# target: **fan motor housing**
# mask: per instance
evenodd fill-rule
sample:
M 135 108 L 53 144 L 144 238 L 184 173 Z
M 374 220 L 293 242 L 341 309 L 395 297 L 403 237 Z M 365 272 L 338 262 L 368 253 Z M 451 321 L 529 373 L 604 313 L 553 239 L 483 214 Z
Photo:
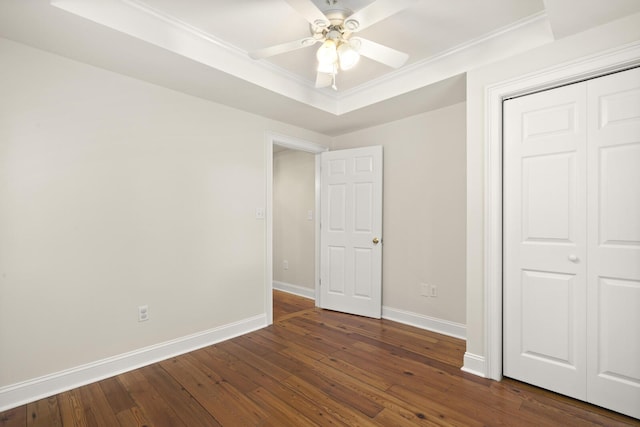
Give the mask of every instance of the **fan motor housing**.
M 347 18 L 353 14 L 353 11 L 346 9 L 331 9 L 323 12 L 331 24 L 324 28 L 311 24 L 310 25 L 310 31 L 315 40 L 322 40 L 328 38 L 339 38 L 347 39 L 349 35 L 349 31 L 345 30 L 344 23 Z M 337 37 L 335 33 L 331 34 L 331 33 L 337 31 L 340 35 Z

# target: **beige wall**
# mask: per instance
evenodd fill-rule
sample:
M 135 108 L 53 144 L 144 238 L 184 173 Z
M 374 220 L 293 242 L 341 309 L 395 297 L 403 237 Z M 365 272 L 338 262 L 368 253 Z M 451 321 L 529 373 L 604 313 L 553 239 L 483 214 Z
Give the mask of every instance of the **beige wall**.
M 306 152 L 288 149 L 274 154 L 273 177 L 273 280 L 288 284 L 315 290 L 315 155 Z M 288 269 L 284 268 L 283 264 L 284 260 L 288 261 Z M 312 219 L 308 220 L 308 211 L 312 211 Z
M 484 268 L 484 192 L 485 126 L 485 89 L 489 85 L 526 75 L 530 73 L 591 55 L 635 41 L 640 40 L 640 14 L 636 14 L 532 50 L 511 58 L 467 73 L 467 258 L 467 352 L 484 357 L 485 323 L 484 301 L 485 297 Z
M 384 152 L 383 251 L 383 306 L 458 323 L 465 324 L 465 225 L 466 221 L 465 128 L 465 103 L 455 105 L 335 138 L 333 148 L 339 149 L 382 144 Z M 419 295 L 421 282 L 437 285 L 439 295 L 435 298 Z
M 255 219 L 256 208 L 266 206 L 265 131 L 272 131 L 328 145 L 327 137 L 276 122 L 0 39 L 0 282 L 0 387 L 260 315 L 265 312 L 265 221 Z M 148 303 L 151 319 L 141 324 L 137 320 L 137 306 Z
M 0 304 L 0 387 L 217 327 L 264 313 L 265 223 L 255 219 L 255 208 L 266 206 L 264 131 L 272 131 L 327 145 L 331 138 L 256 116 L 0 39 Z M 483 187 L 484 175 L 484 89 L 489 85 L 640 39 L 640 15 L 635 15 L 468 73 L 467 102 L 335 138 L 334 149 L 371 145 L 385 146 L 383 305 L 467 325 L 467 352 L 484 355 Z M 420 282 L 438 285 L 438 298 L 420 297 Z M 137 305 L 149 304 L 151 320 L 137 323 Z

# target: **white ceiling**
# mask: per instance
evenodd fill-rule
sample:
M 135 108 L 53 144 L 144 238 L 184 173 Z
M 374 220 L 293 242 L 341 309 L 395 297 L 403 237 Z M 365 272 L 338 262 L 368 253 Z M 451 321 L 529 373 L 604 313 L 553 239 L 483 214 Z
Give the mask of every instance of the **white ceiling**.
M 338 91 L 315 88 L 315 49 L 311 47 L 257 61 L 250 59 L 246 52 L 309 36 L 309 24 L 284 0 L 1 0 L 0 5 L 0 36 L 84 62 L 217 102 L 333 136 L 463 101 L 465 97 L 465 71 L 535 47 L 640 10 L 639 0 L 419 0 L 412 6 L 362 31 L 357 35 L 408 53 L 410 58 L 402 68 L 395 70 L 365 58 L 355 68 L 338 74 Z M 338 5 L 356 11 L 374 0 L 339 0 Z M 321 9 L 328 9 L 327 0 L 312 0 Z

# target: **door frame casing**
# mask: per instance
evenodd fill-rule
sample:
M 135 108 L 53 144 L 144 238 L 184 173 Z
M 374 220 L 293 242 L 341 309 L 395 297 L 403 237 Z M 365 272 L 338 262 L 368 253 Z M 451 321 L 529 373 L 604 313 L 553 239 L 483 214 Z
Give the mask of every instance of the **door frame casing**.
M 502 174 L 503 120 L 502 102 L 506 99 L 581 81 L 633 67 L 640 66 L 640 42 L 634 42 L 629 44 L 556 66 L 543 69 L 527 75 L 489 85 L 485 89 L 484 148 L 484 237 L 484 347 L 485 351 L 484 360 L 485 369 L 484 376 L 498 381 L 502 379 L 502 349 L 503 345 L 502 328 L 503 267 L 502 262 L 503 239 L 502 228 L 503 224 L 502 213 L 503 196 L 502 192 L 503 178 Z
M 273 132 L 265 132 L 265 141 L 266 199 L 265 213 L 266 221 L 266 255 L 265 278 L 265 310 L 268 325 L 273 324 L 273 146 L 276 145 L 313 154 L 315 155 L 315 213 L 314 217 L 315 225 L 315 268 L 314 273 L 315 305 L 320 306 L 320 291 L 319 287 L 320 267 L 320 218 L 319 214 L 320 210 L 320 159 L 318 154 L 329 150 L 329 148 L 309 141 Z

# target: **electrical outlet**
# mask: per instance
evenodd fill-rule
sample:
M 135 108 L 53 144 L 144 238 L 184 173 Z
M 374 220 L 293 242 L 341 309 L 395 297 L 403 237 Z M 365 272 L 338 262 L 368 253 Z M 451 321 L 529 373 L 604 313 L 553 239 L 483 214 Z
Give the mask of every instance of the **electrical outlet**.
M 261 207 L 257 207 L 259 208 L 256 208 L 256 219 L 265 219 L 265 209 Z
M 149 310 L 147 305 L 143 305 L 138 307 L 138 321 L 141 322 L 149 320 Z
M 425 283 L 421 283 L 420 286 L 420 295 L 423 296 L 427 296 L 427 298 L 430 294 L 430 292 L 429 285 Z
M 430 297 L 437 297 L 437 286 L 435 285 L 430 285 Z
M 284 270 L 288 270 L 289 269 L 289 265 L 288 260 L 284 260 L 283 263 L 283 268 Z

